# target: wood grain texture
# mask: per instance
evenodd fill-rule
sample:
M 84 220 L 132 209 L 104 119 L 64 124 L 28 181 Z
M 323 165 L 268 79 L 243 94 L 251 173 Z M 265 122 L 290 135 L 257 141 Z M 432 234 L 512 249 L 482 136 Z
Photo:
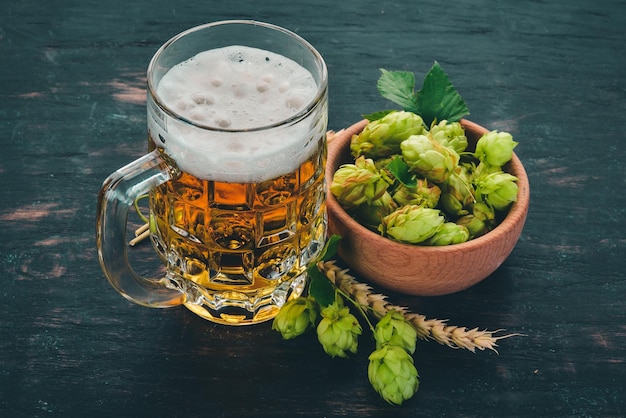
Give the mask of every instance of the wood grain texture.
M 626 111 L 626 8 L 621 0 L 574 0 L 498 2 L 460 0 L 452 6 L 429 0 L 405 2 L 345 1 L 187 1 L 3 0 L 0 23 L 0 417 L 167 416 L 257 417 L 576 416 L 623 416 L 626 412 L 626 273 L 624 226 L 626 222 L 624 115 Z M 381 68 L 425 73 L 437 59 L 470 107 L 470 119 L 490 129 L 509 130 L 520 144 L 516 150 L 528 173 L 532 195 L 526 226 L 511 256 L 489 278 L 463 292 L 441 297 L 412 297 L 391 293 L 389 298 L 429 317 L 448 318 L 451 324 L 518 332 L 527 335 L 500 341 L 499 353 L 451 350 L 431 342 L 419 342 L 415 361 L 423 383 L 416 396 L 399 409 L 386 405 L 372 390 L 366 378 L 367 357 L 374 344 L 364 335 L 358 355 L 347 361 L 326 357 L 312 334 L 286 342 L 267 325 L 235 329 L 209 324 L 183 309 L 153 310 L 129 304 L 108 285 L 97 262 L 94 238 L 96 195 L 105 176 L 146 152 L 145 72 L 151 55 L 171 36 L 194 25 L 229 18 L 254 18 L 295 30 L 319 49 L 329 65 L 330 129 L 338 130 L 359 121 L 363 114 L 393 107 L 374 89 Z M 137 270 L 158 269 L 149 245 L 132 250 Z

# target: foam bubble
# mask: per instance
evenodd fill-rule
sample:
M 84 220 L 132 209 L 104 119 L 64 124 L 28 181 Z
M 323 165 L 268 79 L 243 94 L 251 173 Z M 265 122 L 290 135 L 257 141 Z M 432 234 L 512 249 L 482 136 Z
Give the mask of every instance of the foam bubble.
M 288 81 L 284 81 L 278 86 L 278 90 L 280 93 L 284 93 L 288 91 L 290 87 L 290 83 Z
M 204 126 L 242 130 L 269 125 L 297 114 L 309 105 L 317 93 L 317 85 L 310 72 L 295 62 L 279 55 L 263 50 L 240 46 L 232 46 L 203 52 L 169 70 L 160 81 L 157 92 L 162 102 L 186 119 Z M 270 132 L 219 132 L 186 126 L 181 121 L 169 120 L 165 133 L 156 126 L 150 127 L 166 137 L 164 148 L 183 170 L 205 179 L 242 182 L 267 180 L 294 170 L 316 150 L 317 141 L 310 141 L 312 135 L 323 135 L 323 132 L 312 133 L 311 129 L 319 129 L 318 114 L 304 123 L 274 129 Z
M 192 92 L 191 98 L 196 104 L 201 105 L 212 105 L 215 103 L 215 99 L 209 94 L 201 91 L 193 93 Z
M 214 119 L 215 126 L 216 125 L 221 128 L 223 128 L 225 129 L 230 127 L 231 125 L 231 121 L 229 118 L 225 117 L 218 117 Z

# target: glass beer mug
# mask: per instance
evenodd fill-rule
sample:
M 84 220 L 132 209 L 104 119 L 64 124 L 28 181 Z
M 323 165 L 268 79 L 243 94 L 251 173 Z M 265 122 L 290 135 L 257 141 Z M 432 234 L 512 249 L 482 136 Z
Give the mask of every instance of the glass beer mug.
M 109 282 L 123 296 L 140 305 L 151 307 L 169 307 L 183 305 L 202 317 L 218 323 L 238 325 L 257 323 L 273 318 L 286 301 L 301 294 L 306 283 L 306 264 L 320 253 L 326 238 L 326 217 L 324 172 L 326 159 L 327 97 L 327 68 L 320 54 L 301 37 L 277 26 L 253 21 L 224 21 L 192 28 L 174 37 L 161 47 L 150 62 L 147 75 L 148 154 L 113 173 L 104 183 L 99 195 L 97 229 L 97 244 L 100 263 Z M 150 237 L 154 248 L 165 266 L 164 278 L 145 278 L 134 272 L 127 258 L 126 230 L 128 211 L 138 197 L 149 193 Z

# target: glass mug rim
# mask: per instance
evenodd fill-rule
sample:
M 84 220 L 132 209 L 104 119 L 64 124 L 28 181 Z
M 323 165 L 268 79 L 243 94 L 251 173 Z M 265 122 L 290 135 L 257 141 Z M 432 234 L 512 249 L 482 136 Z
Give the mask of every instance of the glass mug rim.
M 151 59 L 147 71 L 147 91 L 154 103 L 170 117 L 199 129 L 207 131 L 228 133 L 259 132 L 293 124 L 308 117 L 323 100 L 326 94 L 328 83 L 328 71 L 325 61 L 319 52 L 307 41 L 296 33 L 282 27 L 269 23 L 253 20 L 225 20 L 212 22 L 196 26 L 179 33 L 171 38 L 158 49 Z M 195 122 L 181 115 L 170 107 L 164 104 L 157 92 L 157 88 L 152 77 L 160 57 L 168 48 L 181 39 L 193 33 L 212 28 L 228 25 L 235 25 L 258 26 L 280 32 L 294 39 L 315 57 L 315 61 L 320 65 L 320 78 L 318 82 L 316 95 L 311 100 L 301 111 L 289 117 L 270 124 L 247 128 L 224 128 Z

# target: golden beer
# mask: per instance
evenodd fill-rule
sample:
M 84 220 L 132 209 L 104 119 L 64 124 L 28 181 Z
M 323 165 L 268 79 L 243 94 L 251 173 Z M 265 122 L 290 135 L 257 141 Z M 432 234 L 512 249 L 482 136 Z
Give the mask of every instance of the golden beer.
M 324 245 L 326 234 L 326 218 L 324 180 L 326 149 L 324 138 L 320 137 L 316 146 L 317 151 L 294 171 L 270 180 L 257 183 L 234 183 L 203 180 L 187 173 L 156 188 L 150 194 L 150 222 L 152 242 L 158 253 L 173 274 L 168 275 L 172 286 L 184 288 L 189 294 L 187 280 L 194 282 L 197 299 L 185 303 L 188 308 L 207 319 L 236 323 L 273 317 L 287 298 L 301 295 L 305 281 L 304 271 L 308 262 L 316 256 Z

